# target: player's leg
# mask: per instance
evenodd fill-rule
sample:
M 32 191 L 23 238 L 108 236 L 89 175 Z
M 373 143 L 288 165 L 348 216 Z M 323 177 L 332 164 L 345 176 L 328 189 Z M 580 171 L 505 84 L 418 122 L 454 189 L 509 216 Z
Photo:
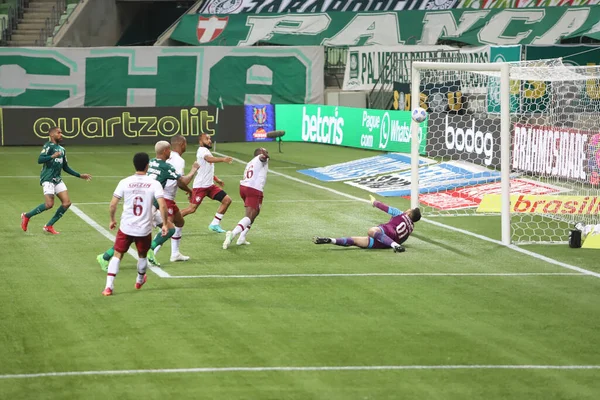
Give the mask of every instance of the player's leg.
M 114 282 L 115 278 L 119 271 L 120 262 L 124 254 L 129 248 L 134 239 L 130 236 L 126 235 L 119 230 L 116 235 L 114 247 L 114 256 L 110 260 L 108 267 L 107 277 L 105 289 L 102 293 L 105 296 L 109 296 L 113 294 L 114 286 Z
M 184 217 L 190 214 L 192 214 L 196 212 L 200 204 L 200 202 L 196 204 L 197 203 L 190 202 L 188 206 L 188 207 L 185 208 L 181 210 L 181 214 L 183 218 Z
M 373 239 L 387 247 L 392 248 L 396 252 L 402 252 L 405 250 L 403 246 L 397 243 L 390 237 L 386 234 L 381 226 L 373 227 L 368 230 L 369 237 Z
M 147 279 L 146 270 L 147 270 L 148 262 L 147 255 L 151 245 L 152 238 L 150 234 L 145 237 L 141 237 L 135 238 L 136 247 L 138 251 L 137 276 L 135 286 L 135 288 L 139 290 L 146 283 Z
M 50 182 L 44 182 L 42 185 L 44 197 L 44 202 L 28 212 L 21 214 L 21 226 L 23 231 L 27 231 L 29 219 L 47 210 L 51 209 L 54 205 L 55 185 Z
M 314 237 L 312 241 L 316 244 L 331 244 L 339 246 L 347 247 L 354 246 L 362 248 L 370 248 L 371 243 L 372 239 L 368 237 L 344 237 L 340 238 L 318 237 Z
M 71 205 L 71 203 L 66 186 L 63 181 L 55 186 L 56 196 L 61 200 L 61 204 L 58 208 L 54 215 L 46 225 L 43 229 L 46 231 L 54 234 L 59 233 L 54 230 L 53 225 L 64 215 Z
M 247 236 L 256 219 L 260 213 L 260 208 L 254 208 L 250 207 L 249 211 L 247 207 L 246 209 L 247 213 L 246 216 L 251 219 L 251 224 L 246 227 L 240 234 L 238 239 L 236 243 L 236 245 L 248 245 L 251 243 L 246 240 Z
M 248 231 L 251 225 L 259 214 L 260 210 L 251 206 L 245 206 L 245 217 L 241 219 L 233 230 L 226 232 L 226 236 L 225 240 L 223 244 L 223 249 L 227 249 L 231 242 L 237 235 Z M 244 201 L 248 204 L 248 198 Z M 245 241 L 245 234 L 242 239 Z
M 203 199 L 206 195 L 206 190 L 202 188 L 192 188 L 192 193 L 189 198 L 189 204 L 186 208 L 181 210 L 182 217 L 195 213 L 201 203 Z
M 211 187 L 211 193 L 208 194 L 210 198 L 221 203 L 213 219 L 208 228 L 212 231 L 220 233 L 224 233 L 226 231 L 221 228 L 220 224 L 223 217 L 230 205 L 232 201 L 225 191 L 222 190 L 215 185 L 213 185 L 215 188 Z
M 152 241 L 150 250 L 148 252 L 147 256 L 148 260 L 151 264 L 155 266 L 160 267 L 160 263 L 156 259 L 155 255 L 154 250 L 157 246 L 161 246 L 174 235 L 175 231 L 175 227 L 172 221 L 169 219 L 165 222 L 168 228 L 168 232 L 166 236 L 162 236 L 162 232 L 159 231 L 156 236 Z
M 182 255 L 180 252 L 180 245 L 182 237 L 182 230 L 184 226 L 185 221 L 178 208 L 175 205 L 173 216 L 173 221 L 175 228 L 174 234 L 171 239 L 171 253 L 170 262 L 185 261 L 189 260 L 189 256 Z

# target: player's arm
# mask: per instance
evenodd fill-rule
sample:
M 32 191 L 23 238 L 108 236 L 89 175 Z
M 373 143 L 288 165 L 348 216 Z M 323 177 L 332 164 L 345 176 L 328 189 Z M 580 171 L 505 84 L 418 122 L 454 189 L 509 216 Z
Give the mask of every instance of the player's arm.
M 191 192 L 187 186 L 189 184 L 200 167 L 199 163 L 198 162 L 194 162 L 190 171 L 187 175 L 183 175 L 178 177 L 177 180 L 178 186 L 187 192 Z
M 91 175 L 87 174 L 81 174 L 73 170 L 68 164 L 67 160 L 66 155 L 65 155 L 63 163 L 63 170 L 69 174 L 78 178 L 84 179 L 88 181 L 91 180 Z
M 210 163 L 220 163 L 225 162 L 231 164 L 233 160 L 231 157 L 215 157 L 211 155 L 205 155 L 204 158 L 204 160 Z
M 47 147 L 44 147 L 41 153 L 38 158 L 38 164 L 43 164 L 61 155 L 61 152 L 58 151 L 51 155 L 47 154 L 49 152 L 48 151 Z
M 370 201 L 373 207 L 377 208 L 381 210 L 394 217 L 402 214 L 403 212 L 396 208 L 391 206 L 389 206 L 377 200 L 372 196 L 370 194 Z
M 116 219 L 116 215 L 117 207 L 120 199 L 121 198 L 114 195 L 113 194 L 113 198 L 112 198 L 109 206 L 110 222 L 109 228 L 112 230 L 116 227 L 117 224 Z
M 189 187 L 188 184 L 183 183 L 180 178 L 177 181 L 177 185 L 178 187 L 189 195 L 191 195 L 192 191 Z
M 222 187 L 223 187 L 225 183 L 219 178 L 215 175 L 213 178 L 213 181 L 218 185 Z

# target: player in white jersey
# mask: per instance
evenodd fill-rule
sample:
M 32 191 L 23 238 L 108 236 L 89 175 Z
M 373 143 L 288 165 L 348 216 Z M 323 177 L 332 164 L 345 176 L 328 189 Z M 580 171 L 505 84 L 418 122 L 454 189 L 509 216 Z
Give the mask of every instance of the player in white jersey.
M 257 148 L 254 153 L 254 158 L 248 162 L 243 174 L 243 178 L 240 182 L 240 195 L 244 202 L 245 210 L 245 217 L 241 219 L 233 230 L 226 233 L 226 237 L 223 245 L 223 249 L 227 249 L 236 235 L 241 234 L 237 241 L 237 245 L 246 245 L 251 244 L 246 241 L 246 237 L 255 219 L 259 215 L 263 199 L 263 194 L 267 176 L 269 155 L 265 148 Z
M 123 198 L 124 204 L 120 227 L 115 238 L 114 255 L 109 262 L 106 286 L 102 294 L 107 297 L 113 294 L 114 280 L 119 270 L 120 261 L 132 243 L 136 244 L 138 253 L 137 276 L 135 288 L 140 289 L 146 281 L 147 255 L 152 239 L 153 216 L 152 205 L 154 198 L 158 203 L 163 219 L 167 220 L 167 211 L 163 189 L 160 183 L 146 174 L 149 163 L 149 157 L 147 153 L 137 153 L 132 160 L 136 169 L 135 174 L 120 181 L 114 193 L 109 207 L 110 211 L 110 229 L 113 230 L 117 225 L 115 217 L 118 203 Z M 168 231 L 167 223 L 162 226 L 162 236 L 167 235 Z
M 185 209 L 181 211 L 182 217 L 195 212 L 202 201 L 206 196 L 221 203 L 211 223 L 208 228 L 215 232 L 222 233 L 226 232 L 221 228 L 220 223 L 232 200 L 222 188 L 225 183 L 214 174 L 214 163 L 226 162 L 232 164 L 232 157 L 214 157 L 210 151 L 212 144 L 211 136 L 205 133 L 200 135 L 199 142 L 200 146 L 197 152 L 197 161 L 201 166 L 194 180 L 193 185 L 192 193 L 189 206 Z
M 182 255 L 179 250 L 182 235 L 182 231 L 185 221 L 175 201 L 178 187 L 186 192 L 189 199 L 193 191 L 181 180 L 168 180 L 164 188 L 164 196 L 167 207 L 168 217 L 175 227 L 175 232 L 171 238 L 171 254 L 170 261 L 172 262 L 189 260 L 189 256 Z M 173 166 L 178 174 L 185 176 L 185 160 L 181 157 L 185 152 L 187 148 L 187 139 L 183 136 L 176 136 L 171 139 L 171 152 L 167 162 Z M 157 245 L 154 250 L 154 256 L 156 256 L 162 245 Z

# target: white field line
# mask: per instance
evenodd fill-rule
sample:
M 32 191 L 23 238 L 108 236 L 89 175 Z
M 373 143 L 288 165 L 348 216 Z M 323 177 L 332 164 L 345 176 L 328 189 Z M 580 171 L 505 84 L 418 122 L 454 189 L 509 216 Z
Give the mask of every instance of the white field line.
M 0 375 L 0 379 L 15 379 L 82 376 L 115 375 L 164 374 L 209 373 L 252 372 L 310 372 L 367 371 L 392 371 L 415 370 L 596 370 L 600 369 L 600 365 L 385 365 L 381 366 L 313 366 L 295 367 L 291 366 L 269 367 L 218 367 L 163 369 L 108 370 L 55 372 L 20 374 L 6 374 Z
M 573 276 L 586 277 L 590 275 L 572 272 L 574 273 L 350 273 L 296 274 L 267 274 L 233 275 L 202 275 L 180 276 L 169 276 L 170 279 L 248 279 L 282 278 L 327 277 L 422 277 L 513 277 L 550 276 Z
M 116 237 L 103 227 L 97 223 L 86 214 L 77 207 L 76 205 L 72 204 L 70 209 L 85 222 L 109 240 L 114 243 Z M 168 273 L 158 267 L 153 266 L 148 263 L 148 268 L 161 278 L 167 278 L 171 276 Z M 138 255 L 134 250 L 130 248 L 128 252 L 134 259 L 138 260 Z
M 510 245 L 505 247 L 507 247 L 515 251 L 529 256 L 542 261 L 568 269 L 600 278 L 600 273 L 596 273 L 582 268 L 565 263 L 559 261 L 519 247 L 514 245 Z M 365 203 L 370 203 L 369 200 L 361 198 L 333 189 L 310 182 L 275 171 L 269 171 L 269 173 L 277 175 L 293 181 L 317 188 L 351 199 L 364 202 Z M 421 221 L 462 234 L 473 237 L 502 246 L 504 246 L 502 242 L 491 238 L 458 228 L 440 223 L 426 218 L 422 218 Z M 240 164 L 247 164 L 244 161 L 236 158 L 231 158 Z M 222 156 L 227 156 L 224 154 L 215 152 L 215 154 Z

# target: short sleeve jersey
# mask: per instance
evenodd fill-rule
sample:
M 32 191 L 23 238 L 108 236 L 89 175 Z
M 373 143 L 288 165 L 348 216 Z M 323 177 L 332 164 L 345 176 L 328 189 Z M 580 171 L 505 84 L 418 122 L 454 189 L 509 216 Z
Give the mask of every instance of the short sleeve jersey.
M 193 183 L 193 188 L 207 188 L 213 185 L 214 175 L 214 164 L 209 162 L 205 160 L 205 156 L 212 156 L 210 150 L 204 147 L 200 146 L 197 152 L 197 161 L 200 166 Z
M 243 186 L 253 188 L 262 192 L 266 183 L 266 181 L 268 170 L 268 161 L 262 162 L 259 155 L 253 158 L 247 165 L 244 171 L 243 175 L 243 179 L 240 181 L 240 185 Z
M 153 212 L 152 205 L 154 199 L 163 197 L 164 193 L 163 189 L 159 182 L 147 175 L 138 175 L 136 174 L 121 180 L 114 192 L 113 196 L 124 200 L 124 205 L 119 229 L 125 234 L 136 237 L 144 237 L 152 233 Z
M 413 231 L 414 225 L 412 221 L 408 215 L 404 213 L 400 213 L 399 215 L 394 216 L 385 224 L 381 225 L 381 226 L 386 234 L 393 239 L 396 243 L 401 244 L 407 240 L 410 235 Z
M 150 160 L 147 175 L 158 181 L 163 188 L 164 188 L 168 180 L 178 180 L 181 176 L 176 170 L 174 166 L 161 159 L 154 158 Z
M 184 174 L 185 166 L 185 160 L 176 152 L 172 150 L 170 158 L 167 161 L 167 163 L 172 165 L 177 173 L 181 176 Z M 167 182 L 165 186 L 164 185 L 165 198 L 171 200 L 175 199 L 178 187 L 177 180 L 170 179 Z
M 66 160 L 66 156 L 65 149 L 61 146 L 50 141 L 43 145 L 43 148 L 40 154 L 52 156 L 56 152 L 62 152 L 61 156 L 51 159 L 43 164 L 40 176 L 40 183 L 49 182 L 56 184 L 60 183 L 62 180 L 61 173 L 63 168 L 63 164 Z

